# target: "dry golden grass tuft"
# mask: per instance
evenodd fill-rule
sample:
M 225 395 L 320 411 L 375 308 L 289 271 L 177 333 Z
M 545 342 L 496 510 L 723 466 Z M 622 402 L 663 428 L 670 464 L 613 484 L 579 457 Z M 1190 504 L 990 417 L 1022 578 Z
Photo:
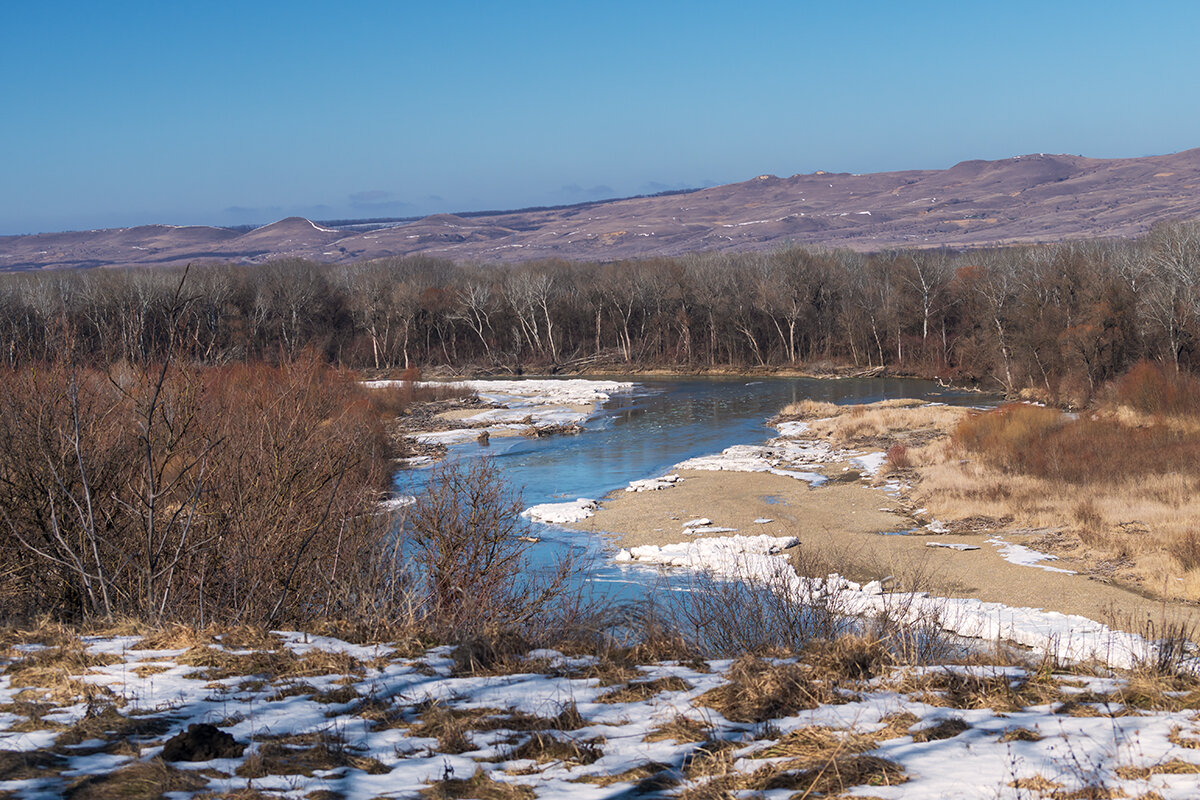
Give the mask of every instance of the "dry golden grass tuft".
M 775 421 L 804 420 L 810 420 L 830 418 L 838 416 L 845 412 L 847 407 L 828 402 L 806 399 L 786 405 L 777 417 Z
M 1171 759 L 1146 767 L 1133 767 L 1129 766 L 1117 767 L 1114 771 L 1121 778 L 1125 780 L 1145 780 L 1153 775 L 1168 774 L 1174 775 L 1195 774 L 1200 774 L 1200 764 L 1175 759 Z
M 459 754 L 476 749 L 469 735 L 472 731 L 480 729 L 487 718 L 503 713 L 498 709 L 489 708 L 469 709 L 461 709 L 451 708 L 437 701 L 432 701 L 425 704 L 418 714 L 418 722 L 405 731 L 407 736 L 423 738 L 433 738 L 437 740 L 439 751 L 452 754 Z
M 1038 673 L 1024 677 L 1011 677 L 1001 673 L 993 674 L 965 673 L 955 669 L 939 669 L 917 674 L 905 673 L 896 689 L 931 705 L 967 710 L 984 708 L 1003 713 L 1018 711 L 1026 707 L 1064 701 L 1068 697 L 1051 677 Z
M 814 419 L 810 422 L 809 435 L 826 440 L 836 447 L 845 448 L 872 447 L 885 450 L 896 444 L 912 449 L 950 434 L 967 413 L 965 409 L 955 407 L 930 405 L 920 400 L 891 400 L 865 405 L 835 406 L 840 413 L 831 417 Z
M 646 734 L 643 740 L 647 742 L 654 742 L 672 740 L 679 743 L 699 742 L 708 739 L 713 727 L 703 722 L 678 713 L 674 718 L 656 727 Z
M 669 774 L 671 766 L 658 762 L 646 762 L 619 773 L 609 773 L 594 775 L 586 775 L 571 779 L 574 782 L 591 784 L 601 786 L 608 786 L 618 783 L 635 783 L 634 794 L 647 795 L 668 789 L 678 784 L 678 778 Z
M 246 757 L 236 771 L 237 776 L 251 779 L 264 777 L 268 775 L 299 775 L 312 776 L 315 771 L 343 768 L 357 769 L 370 774 L 386 774 L 390 770 L 375 758 L 363 754 L 347 745 L 342 737 L 333 731 L 323 731 L 318 733 L 277 737 L 261 742 L 257 750 Z
M 807 726 L 792 731 L 775 743 L 747 754 L 746 758 L 757 759 L 780 758 L 816 760 L 846 753 L 858 753 L 873 749 L 877 740 L 871 735 L 839 730 L 822 726 Z
M 669 676 L 647 681 L 633 681 L 603 694 L 596 698 L 596 702 L 607 703 L 626 703 L 643 701 L 658 694 L 669 691 L 678 692 L 691 690 L 693 686 L 684 679 L 674 676 Z
M 26 751 L 0 750 L 0 781 L 37 780 L 54 776 L 67 767 L 67 758 L 46 750 Z
M 139 741 L 147 742 L 168 732 L 175 722 L 172 718 L 159 716 L 130 716 L 120 713 L 111 702 L 97 702 L 89 705 L 84 715 L 72 725 L 65 727 L 55 740 L 55 747 L 76 746 L 86 741 L 100 740 L 106 743 L 97 750 L 117 754 L 138 755 Z
M 448 778 L 431 783 L 426 789 L 422 790 L 421 795 L 429 800 L 465 800 L 469 797 L 473 800 L 533 800 L 535 793 L 530 787 L 502 782 L 494 780 L 488 773 L 480 769 L 469 779 Z
M 1035 775 L 1016 779 L 1006 784 L 1010 787 L 1032 792 L 1036 794 L 1048 794 L 1053 792 L 1058 789 L 1062 788 L 1063 784 L 1047 778 L 1039 774 Z
M 924 727 L 914 731 L 910 731 L 914 742 L 919 743 L 948 739 L 957 736 L 971 727 L 961 718 L 951 717 L 942 720 L 932 726 Z
M 262 676 L 269 679 L 309 677 L 323 675 L 363 674 L 363 664 L 357 659 L 345 653 L 314 650 L 298 655 L 287 649 L 256 649 L 233 651 L 214 646 L 203 645 L 193 647 L 175 659 L 178 664 L 202 668 L 200 676 L 210 681 L 214 681 L 241 676 Z
M 112 697 L 112 692 L 106 685 L 80 680 L 76 677 L 88 673 L 93 667 L 113 665 L 123 660 L 117 655 L 88 653 L 80 640 L 76 639 L 64 645 L 21 653 L 5 667 L 2 674 L 9 676 L 11 687 L 25 689 L 16 696 L 21 700 L 40 699 L 60 706 L 82 701 L 89 702 Z
M 1021 727 L 1014 727 L 1004 731 L 998 741 L 1002 743 L 1006 743 L 1016 741 L 1021 741 L 1034 742 L 1041 741 L 1043 737 L 1036 731 Z
M 176 769 L 160 759 L 156 758 L 149 761 L 136 761 L 107 773 L 79 778 L 67 788 L 63 796 L 69 800 L 157 800 L 170 792 L 190 793 L 199 791 L 207 786 L 207 780 L 194 772 Z
M 596 739 L 581 741 L 548 732 L 534 732 L 520 745 L 490 760 L 503 761 L 531 760 L 539 764 L 554 762 L 570 765 L 589 765 L 603 756 L 603 739 Z
M 778 717 L 791 715 L 800 710 L 811 709 L 821 704 L 846 702 L 847 698 L 832 690 L 826 683 L 814 679 L 810 668 L 803 664 L 790 662 L 773 663 L 754 656 L 743 656 L 734 662 L 726 674 L 728 683 L 702 694 L 696 703 L 715 709 L 727 719 L 736 722 L 763 722 Z
M 789 790 L 798 792 L 797 797 L 819 797 L 842 793 L 857 786 L 893 786 L 907 781 L 903 766 L 879 757 L 841 752 L 826 753 L 813 758 L 799 758 L 767 764 L 751 772 L 734 770 L 734 760 L 725 747 L 708 750 L 702 747 L 697 753 L 704 755 L 684 767 L 685 775 L 695 783 L 676 795 L 684 800 L 728 799 L 750 792 Z

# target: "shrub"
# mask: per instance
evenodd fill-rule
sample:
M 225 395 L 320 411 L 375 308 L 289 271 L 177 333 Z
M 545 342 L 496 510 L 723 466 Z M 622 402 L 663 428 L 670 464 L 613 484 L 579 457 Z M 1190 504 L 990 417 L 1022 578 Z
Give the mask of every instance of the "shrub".
M 1200 379 L 1181 371 L 1169 370 L 1160 365 L 1145 361 L 1141 361 L 1115 383 L 1115 396 L 1118 403 L 1148 414 L 1183 416 L 1200 415 Z
M 1009 472 L 1077 484 L 1117 483 L 1142 476 L 1175 472 L 1194 476 L 1200 469 L 1200 437 L 1166 425 L 1126 426 L 1114 420 L 1085 417 L 1071 418 L 1056 410 L 1011 403 L 995 410 L 972 415 L 960 423 L 953 436 L 953 443 L 965 451 L 976 454 L 988 463 Z
M 245 365 L 214 368 L 161 364 L 143 368 L 83 369 L 59 363 L 1 373 L 0 464 L 0 594 L 8 617 L 46 613 L 65 619 L 123 616 L 193 624 L 222 623 L 273 624 L 309 620 L 347 601 L 346 581 L 357 580 L 360 566 L 375 555 L 385 520 L 373 513 L 386 478 L 386 442 L 376 416 L 353 379 L 307 356 L 279 366 Z
M 528 546 L 520 537 L 526 532 L 522 499 L 504 483 L 496 466 L 487 458 L 463 462 L 452 460 L 438 464 L 407 514 L 404 546 L 413 564 L 412 580 L 417 587 L 424 623 L 436 633 L 458 639 L 501 629 L 516 630 L 536 620 L 544 627 L 575 568 L 569 559 L 539 574 L 525 557 Z
M 892 445 L 886 452 L 886 460 L 888 467 L 892 470 L 901 470 L 910 468 L 912 466 L 907 449 L 904 445 L 898 443 Z
M 366 391 L 371 405 L 380 416 L 385 418 L 403 416 L 416 403 L 475 397 L 475 392 L 456 383 L 422 383 L 413 378 L 405 378 L 397 382 L 389 382 L 380 386 L 370 388 Z M 416 374 L 414 369 L 405 370 L 405 375 Z

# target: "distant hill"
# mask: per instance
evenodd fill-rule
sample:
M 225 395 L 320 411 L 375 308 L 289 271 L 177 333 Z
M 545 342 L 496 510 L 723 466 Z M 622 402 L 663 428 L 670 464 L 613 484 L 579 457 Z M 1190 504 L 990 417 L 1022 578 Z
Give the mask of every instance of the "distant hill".
M 1141 234 L 1160 219 L 1200 217 L 1200 148 L 1169 155 L 1124 159 L 1095 159 L 1069 155 L 1027 155 L 996 161 L 966 161 L 947 169 L 861 174 L 819 172 L 782 178 L 766 174 L 744 182 L 690 191 L 553 208 L 435 215 L 415 220 L 333 228 L 294 216 L 247 232 L 223 228 L 156 226 L 0 237 L 0 271 L 72 267 L 172 264 L 220 259 L 252 264 L 287 255 L 332 262 L 421 253 L 460 260 L 509 262 L 546 258 L 608 260 L 709 250 L 756 250 L 799 244 L 870 250 L 899 246 L 974 246 Z

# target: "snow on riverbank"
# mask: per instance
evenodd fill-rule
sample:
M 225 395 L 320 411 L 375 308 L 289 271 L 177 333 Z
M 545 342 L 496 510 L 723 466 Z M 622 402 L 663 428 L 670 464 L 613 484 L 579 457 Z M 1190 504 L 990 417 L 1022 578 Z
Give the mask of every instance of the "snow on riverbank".
M 508 435 L 534 427 L 581 425 L 593 416 L 600 405 L 615 395 L 633 391 L 635 383 L 584 379 L 549 379 L 503 380 L 481 379 L 438 383 L 425 385 L 451 386 L 474 391 L 481 400 L 494 407 L 456 421 L 461 427 L 452 430 L 414 433 L 412 437 L 421 443 L 449 446 L 473 441 L 486 431 L 489 435 Z M 377 389 L 400 385 L 401 381 L 365 381 L 366 388 Z
M 756 472 L 763 472 L 792 478 L 808 482 L 812 486 L 818 486 L 826 482 L 825 476 L 815 472 L 790 469 L 783 467 L 801 459 L 793 457 L 795 448 L 790 447 L 782 440 L 776 440 L 782 444 L 752 445 L 734 445 L 717 454 L 693 458 L 677 464 L 673 469 L 678 470 Z
M 1097 662 L 1126 670 L 1153 658 L 1154 646 L 1139 635 L 1118 631 L 1085 617 L 964 598 L 933 597 L 923 593 L 884 593 L 876 580 L 863 586 L 834 574 L 824 578 L 808 578 L 797 575 L 785 558 L 775 555 L 798 543 L 794 537 L 734 536 L 665 545 L 637 547 L 617 553 L 618 562 L 638 562 L 706 571 L 723 578 L 758 582 L 801 599 L 826 599 L 841 613 L 867 617 L 885 612 L 912 623 L 938 619 L 944 629 L 964 637 L 1012 642 L 1069 662 Z M 1200 663 L 1192 663 L 1196 671 L 1200 671 Z
M 988 543 L 997 547 L 1002 558 L 1011 563 L 1022 566 L 1034 567 L 1048 571 L 1066 574 L 1078 574 L 1073 570 L 1051 566 L 1041 562 L 1059 560 L 1057 555 L 1043 553 L 1021 545 L 1010 543 L 999 537 L 995 536 L 987 539 Z
M 578 522 L 593 516 L 597 508 L 597 502 L 583 497 L 573 501 L 558 503 L 550 503 L 531 506 L 524 511 L 522 515 L 534 521 L 549 524 L 566 524 Z

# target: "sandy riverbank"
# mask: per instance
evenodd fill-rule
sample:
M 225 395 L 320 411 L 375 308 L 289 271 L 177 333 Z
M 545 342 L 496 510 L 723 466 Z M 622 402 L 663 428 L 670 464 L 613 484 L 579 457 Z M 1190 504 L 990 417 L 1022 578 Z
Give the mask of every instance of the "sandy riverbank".
M 941 597 L 964 598 L 1084 616 L 1125 630 L 1142 631 L 1148 621 L 1200 624 L 1200 611 L 1193 605 L 1166 603 L 1085 574 L 1069 574 L 1063 562 L 1012 551 L 1011 546 L 1031 546 L 1040 534 L 978 529 L 966 534 L 937 534 L 925 526 L 929 519 L 913 515 L 893 483 L 891 490 L 855 478 L 836 450 L 822 462 L 801 467 L 829 478 L 823 483 L 767 472 L 675 470 L 681 480 L 658 491 L 634 492 L 618 491 L 603 500 L 593 517 L 571 524 L 575 529 L 613 534 L 619 548 L 673 544 L 706 536 L 796 536 L 801 546 L 789 552 L 799 573 L 818 577 L 834 571 L 861 582 L 893 576 L 895 588 L 925 591 Z M 699 519 L 711 520 L 708 532 L 698 535 L 686 531 L 684 524 Z M 790 441 L 801 447 L 819 443 L 816 437 L 794 430 Z M 973 549 L 951 549 L 943 545 L 965 546 Z

